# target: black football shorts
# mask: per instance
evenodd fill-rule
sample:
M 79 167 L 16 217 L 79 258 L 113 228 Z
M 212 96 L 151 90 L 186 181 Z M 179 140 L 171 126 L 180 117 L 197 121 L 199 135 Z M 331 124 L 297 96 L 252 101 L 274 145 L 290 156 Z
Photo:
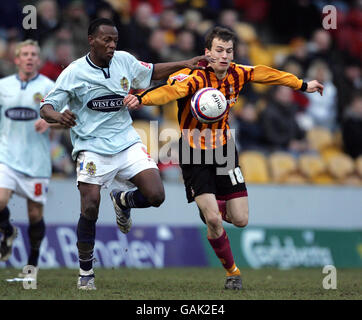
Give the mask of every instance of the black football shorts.
M 181 147 L 181 137 L 179 151 L 181 168 L 185 186 L 187 199 L 189 203 L 194 201 L 196 196 L 206 193 L 210 193 L 214 194 L 218 200 L 229 200 L 234 198 L 247 196 L 247 189 L 238 160 L 238 154 L 234 142 L 231 140 L 232 148 L 225 145 L 221 148 L 208 151 L 206 150 L 196 150 L 188 146 L 189 150 L 185 149 L 185 144 Z M 195 156 L 195 152 L 199 152 L 199 154 Z

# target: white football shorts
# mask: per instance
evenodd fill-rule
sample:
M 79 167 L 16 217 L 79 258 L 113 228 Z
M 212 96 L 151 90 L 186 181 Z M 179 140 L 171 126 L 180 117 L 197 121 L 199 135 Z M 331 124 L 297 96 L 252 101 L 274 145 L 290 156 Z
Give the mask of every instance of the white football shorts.
M 150 156 L 145 145 L 139 142 L 114 155 L 102 155 L 88 151 L 80 151 L 77 157 L 77 183 L 81 182 L 100 185 L 103 188 L 107 188 L 114 182 L 117 186 L 123 190 L 129 190 L 135 188 L 135 185 L 129 181 L 132 178 L 139 173 L 147 169 L 153 168 L 158 169 L 158 168 L 155 162 Z
M 11 190 L 16 194 L 20 196 L 31 200 L 35 202 L 45 205 L 48 191 L 49 179 L 45 178 L 38 178 L 30 177 L 19 172 L 14 170 L 6 165 L 0 162 L 0 188 L 3 188 Z

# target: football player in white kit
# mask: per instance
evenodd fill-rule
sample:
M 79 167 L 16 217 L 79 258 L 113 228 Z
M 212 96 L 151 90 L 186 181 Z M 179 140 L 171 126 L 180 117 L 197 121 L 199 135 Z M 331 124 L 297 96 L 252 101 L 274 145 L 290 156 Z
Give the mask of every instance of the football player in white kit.
M 72 158 L 77 161 L 77 182 L 81 200 L 81 213 L 77 227 L 77 241 L 80 269 L 77 285 L 79 289 L 94 290 L 93 252 L 95 240 L 95 229 L 99 209 L 101 188 L 110 186 L 113 181 L 119 184 L 120 189 L 112 190 L 111 196 L 115 209 L 118 227 L 123 233 L 127 233 L 131 227 L 130 208 L 146 208 L 152 206 L 157 207 L 161 205 L 165 196 L 162 182 L 157 165 L 148 155 L 147 150 L 133 126 L 127 107 L 123 105 L 123 100 L 131 88 L 138 89 L 150 87 L 151 78 L 156 80 L 166 78 L 172 73 L 184 67 L 195 69 L 204 56 L 196 57 L 189 60 L 171 63 L 152 64 L 139 61 L 129 53 L 122 51 L 115 51 L 118 39 L 118 32 L 112 21 L 107 19 L 98 19 L 91 22 L 88 31 L 88 39 L 91 51 L 85 56 L 73 62 L 61 73 L 53 89 L 46 97 L 41 106 L 41 117 L 51 123 L 57 122 L 70 128 L 73 147 Z M 70 112 L 60 112 L 65 104 L 69 105 Z M 136 186 L 137 190 L 128 191 Z
M 13 192 L 27 199 L 28 216 L 29 220 L 28 234 L 30 242 L 30 253 L 28 257 L 28 265 L 37 266 L 38 261 L 40 244 L 45 234 L 45 226 L 43 218 L 43 207 L 46 201 L 48 185 L 51 174 L 51 161 L 48 123 L 40 118 L 40 100 L 54 87 L 54 82 L 37 72 L 40 65 L 40 49 L 36 41 L 27 40 L 17 45 L 15 53 L 15 63 L 18 68 L 18 73 L 1 79 L 0 84 L 0 221 L 1 242 L 0 253 L 0 261 L 5 261 L 9 259 L 12 249 L 12 244 L 17 234 L 17 227 L 11 224 L 9 219 L 10 213 L 7 205 Z

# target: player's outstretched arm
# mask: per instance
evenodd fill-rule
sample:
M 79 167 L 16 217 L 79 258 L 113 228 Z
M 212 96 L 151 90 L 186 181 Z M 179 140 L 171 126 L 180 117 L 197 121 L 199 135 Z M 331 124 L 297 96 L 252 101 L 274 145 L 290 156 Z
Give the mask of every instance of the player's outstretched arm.
M 188 60 L 186 60 L 175 62 L 160 63 L 154 64 L 154 68 L 152 78 L 154 80 L 159 80 L 167 78 L 169 75 L 179 70 L 184 68 L 188 68 L 192 70 L 197 69 L 205 69 L 206 64 L 207 65 L 211 58 L 204 55 L 200 56 L 197 56 Z
M 57 123 L 67 128 L 70 128 L 76 125 L 76 117 L 74 113 L 67 109 L 63 112 L 58 112 L 54 110 L 53 106 L 49 104 L 45 104 L 41 109 L 40 111 L 40 115 L 43 119 L 49 123 Z

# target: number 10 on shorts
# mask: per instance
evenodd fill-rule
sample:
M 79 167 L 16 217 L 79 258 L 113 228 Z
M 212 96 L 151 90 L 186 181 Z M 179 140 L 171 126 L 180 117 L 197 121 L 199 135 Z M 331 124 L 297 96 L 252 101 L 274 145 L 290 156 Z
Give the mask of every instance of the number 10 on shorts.
M 232 169 L 228 171 L 228 173 L 230 177 L 232 185 L 236 185 L 238 183 L 242 183 L 244 182 L 244 178 L 239 167 Z

